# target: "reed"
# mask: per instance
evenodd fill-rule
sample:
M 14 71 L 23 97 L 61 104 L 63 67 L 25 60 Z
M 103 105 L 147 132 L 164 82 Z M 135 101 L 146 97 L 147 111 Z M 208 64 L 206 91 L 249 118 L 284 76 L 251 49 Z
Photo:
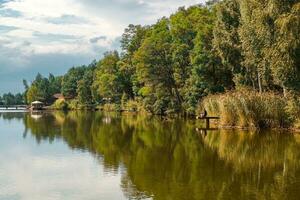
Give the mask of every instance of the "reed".
M 300 99 L 299 95 L 293 95 L 289 100 L 287 103 L 286 109 L 289 114 L 290 119 L 293 123 L 293 127 L 297 129 L 300 129 Z
M 255 128 L 285 128 L 290 127 L 298 121 L 300 123 L 300 104 L 295 103 L 291 103 L 292 100 L 290 98 L 286 98 L 280 95 L 273 93 L 260 93 L 249 91 L 236 91 L 234 92 L 229 92 L 224 94 L 216 95 L 212 95 L 205 98 L 203 100 L 199 106 L 199 113 L 203 108 L 208 111 L 209 115 L 221 117 L 221 125 L 226 126 L 252 127 Z

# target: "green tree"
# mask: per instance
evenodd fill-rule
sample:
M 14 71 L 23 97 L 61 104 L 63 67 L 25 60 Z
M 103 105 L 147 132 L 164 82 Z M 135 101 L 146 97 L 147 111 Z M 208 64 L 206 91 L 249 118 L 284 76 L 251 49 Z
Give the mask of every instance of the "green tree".
M 27 103 L 31 103 L 33 101 L 37 100 L 41 101 L 45 103 L 50 103 L 50 99 L 51 95 L 49 91 L 49 80 L 38 73 L 31 85 L 28 89 L 27 89 L 25 97 L 26 96 Z M 27 82 L 24 82 L 26 87 Z
M 78 82 L 83 78 L 86 68 L 86 66 L 83 66 L 79 67 L 73 67 L 63 76 L 62 81 L 62 92 L 64 96 L 68 97 L 73 98 L 77 97 L 77 90 Z
M 120 82 L 120 73 L 118 65 L 119 60 L 120 60 L 118 52 L 114 51 L 115 52 L 109 52 L 105 53 L 104 58 L 100 60 L 95 71 L 95 79 L 93 85 L 93 90 L 95 91 L 96 95 L 99 95 L 103 100 L 103 98 L 110 99 L 116 102 L 119 102 L 121 98 L 122 94 L 122 88 Z
M 37 100 L 41 100 L 41 97 L 38 89 L 36 85 L 32 85 L 28 90 L 26 96 L 27 102 L 30 103 Z
M 140 49 L 136 53 L 134 57 L 135 64 L 136 62 L 138 79 L 143 86 L 140 91 L 141 96 L 145 97 L 144 103 L 149 111 L 160 114 L 164 114 L 168 110 L 174 110 L 179 111 L 182 98 L 179 93 L 178 87 L 175 80 L 173 63 L 172 56 L 172 37 L 170 32 L 169 19 L 163 18 L 157 24 L 156 23 L 151 31 L 150 36 L 145 39 Z
M 93 73 L 92 69 L 90 69 L 86 71 L 83 77 L 79 82 L 78 80 L 78 85 L 77 89 L 78 97 L 79 102 L 84 105 L 91 105 L 93 102 L 92 90 L 91 90 L 93 82 Z
M 20 93 L 16 93 L 18 94 L 14 95 L 14 99 L 15 103 L 14 101 L 15 105 L 23 105 L 25 103 L 24 100 L 24 95 Z
M 240 24 L 240 8 L 238 0 L 225 0 L 216 5 L 217 17 L 216 23 L 214 28 L 214 32 L 213 45 L 216 51 L 217 55 L 221 58 L 223 66 L 231 71 L 234 77 L 234 81 L 236 85 L 242 85 L 249 84 L 246 72 L 242 65 L 243 57 L 241 49 L 241 43 L 240 38 L 238 33 Z
M 300 91 L 300 2 L 296 0 L 288 1 L 270 0 L 270 4 L 274 7 L 270 14 L 274 19 L 275 17 L 274 24 L 275 30 L 273 43 L 270 47 L 267 54 L 270 58 L 270 63 L 273 75 L 276 83 L 282 87 L 285 94 L 287 90 L 293 90 Z
M 3 94 L 2 100 L 3 100 L 4 105 L 8 106 L 11 105 L 15 105 L 16 101 L 15 103 L 15 96 L 11 93 L 6 93 L 8 94 Z
M 51 96 L 57 93 L 60 93 L 61 92 L 62 84 L 62 77 L 60 76 L 55 77 L 53 74 L 49 74 L 49 79 L 48 77 L 49 83 L 49 92 Z
M 268 1 L 260 0 L 254 1 L 240 1 L 241 20 L 240 18 L 241 24 L 239 28 L 239 33 L 241 41 L 241 48 L 244 56 L 244 60 L 242 64 L 246 70 L 248 76 L 251 81 L 253 89 L 262 92 L 273 87 L 273 80 L 270 65 L 269 58 L 266 54 L 270 46 L 272 46 L 274 23 L 274 21 L 268 12 Z
M 124 91 L 129 97 L 133 99 L 135 97 L 133 96 L 138 96 L 138 92 L 141 87 L 137 78 L 136 73 L 136 67 L 133 62 L 133 57 L 136 51 L 140 48 L 143 41 L 146 38 L 150 28 L 149 26 L 134 25 L 130 24 L 125 30 L 121 40 L 122 56 L 121 60 L 119 63 L 119 68 L 122 75 L 122 80 Z

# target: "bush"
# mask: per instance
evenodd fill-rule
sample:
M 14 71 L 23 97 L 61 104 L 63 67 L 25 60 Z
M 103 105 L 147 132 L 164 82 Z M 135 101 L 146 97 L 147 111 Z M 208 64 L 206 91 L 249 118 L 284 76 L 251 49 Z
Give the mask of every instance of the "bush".
M 72 110 L 79 110 L 83 109 L 83 107 L 80 102 L 76 99 L 74 99 L 68 102 L 69 106 L 69 109 Z
M 255 127 L 258 128 L 270 128 L 289 127 L 295 119 L 292 116 L 296 115 L 288 111 L 287 108 L 290 101 L 282 96 L 271 93 L 265 93 L 261 94 L 256 92 L 244 91 L 238 92 L 230 92 L 225 94 L 208 96 L 201 103 L 198 108 L 198 112 L 204 109 L 206 109 L 210 116 L 221 116 L 221 124 L 225 126 Z M 299 105 L 296 105 L 292 104 L 299 109 Z
M 60 99 L 56 100 L 52 106 L 51 105 L 52 109 L 61 110 L 68 110 L 68 106 L 67 102 L 63 99 Z
M 103 111 L 108 112 L 119 112 L 121 110 L 121 106 L 118 104 L 110 103 L 106 103 L 108 104 L 104 104 L 102 108 Z
M 129 100 L 126 105 L 126 109 L 125 110 L 129 112 L 144 112 L 143 106 L 139 101 L 135 100 Z
M 288 102 L 287 103 L 286 110 L 289 115 L 289 117 L 295 128 L 300 129 L 300 97 L 296 95 L 294 95 L 290 97 Z

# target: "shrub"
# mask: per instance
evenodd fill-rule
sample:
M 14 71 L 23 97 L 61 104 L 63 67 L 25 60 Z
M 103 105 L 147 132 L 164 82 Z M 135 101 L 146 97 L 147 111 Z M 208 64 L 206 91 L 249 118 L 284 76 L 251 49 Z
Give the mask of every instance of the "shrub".
M 131 112 L 137 112 L 142 110 L 141 108 L 142 106 L 138 101 L 130 100 L 127 102 L 127 110 Z
M 70 111 L 71 110 L 79 110 L 83 108 L 79 101 L 76 99 L 72 99 L 74 100 L 70 100 L 68 103 Z
M 121 106 L 119 104 L 107 103 L 108 104 L 104 104 L 102 108 L 103 111 L 110 112 L 116 112 L 121 110 Z
M 51 107 L 52 109 L 61 110 L 68 110 L 68 106 L 67 102 L 63 99 L 58 99 L 58 101 L 57 99 Z

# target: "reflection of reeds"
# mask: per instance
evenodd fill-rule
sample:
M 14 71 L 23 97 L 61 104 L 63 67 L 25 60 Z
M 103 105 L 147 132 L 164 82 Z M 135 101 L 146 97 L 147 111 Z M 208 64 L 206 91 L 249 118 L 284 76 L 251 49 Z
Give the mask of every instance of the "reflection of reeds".
M 216 151 L 221 159 L 225 160 L 227 163 L 232 165 L 236 170 L 242 172 L 251 169 L 256 169 L 259 165 L 265 169 L 283 168 L 284 165 L 289 165 L 298 168 L 300 167 L 300 154 L 299 150 L 300 146 L 299 142 L 297 142 L 297 138 L 293 135 L 289 135 L 277 133 L 269 134 L 259 133 L 251 133 L 243 131 L 236 131 L 234 132 L 226 130 L 228 131 L 210 132 L 204 139 L 204 143 L 212 149 Z
M 232 92 L 220 95 L 216 95 L 210 96 L 204 99 L 201 106 L 205 108 L 210 115 L 219 116 L 221 117 L 221 124 L 225 126 L 257 127 L 256 128 L 268 127 L 272 128 L 287 127 L 290 125 L 291 119 L 291 114 L 287 109 L 287 99 L 281 96 L 271 93 L 265 93 L 261 94 L 254 92 L 246 91 L 241 92 Z

